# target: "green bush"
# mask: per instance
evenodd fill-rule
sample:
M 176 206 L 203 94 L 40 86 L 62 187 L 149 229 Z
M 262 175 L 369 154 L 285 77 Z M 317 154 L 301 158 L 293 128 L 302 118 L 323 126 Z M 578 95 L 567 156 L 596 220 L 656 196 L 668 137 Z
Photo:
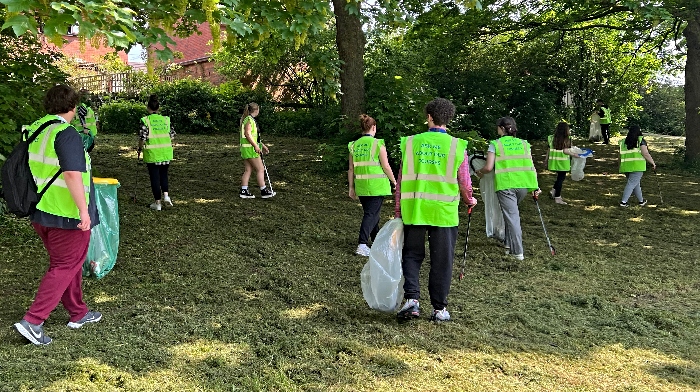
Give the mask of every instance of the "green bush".
M 156 85 L 148 94 L 158 94 L 161 107 L 160 111 L 161 115 L 169 116 L 176 132 L 202 134 L 217 130 L 212 119 L 212 113 L 217 112 L 219 107 L 213 86 L 209 83 L 200 79 L 186 78 Z
M 339 131 L 340 107 L 335 105 L 329 107 L 319 108 L 283 109 L 276 112 L 272 129 L 276 135 L 304 137 L 319 139 L 327 139 L 331 137 L 335 137 Z
M 146 108 L 145 104 L 132 101 L 114 101 L 100 106 L 98 113 L 101 127 L 100 132 L 107 133 L 137 133 L 140 127 L 140 119 L 148 114 Z

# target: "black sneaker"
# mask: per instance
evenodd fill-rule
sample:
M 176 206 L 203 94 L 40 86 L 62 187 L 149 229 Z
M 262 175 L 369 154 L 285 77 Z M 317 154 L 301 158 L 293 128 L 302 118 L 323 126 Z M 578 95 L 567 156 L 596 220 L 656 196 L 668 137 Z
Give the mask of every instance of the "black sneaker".
M 397 314 L 397 318 L 400 320 L 409 320 L 420 317 L 419 301 L 415 299 L 407 299 L 400 311 Z
M 625 208 L 629 206 L 630 205 L 626 202 L 620 202 L 619 206 L 621 207 L 625 207 Z
M 240 193 L 239 194 L 240 198 L 255 198 L 255 196 L 251 193 L 249 189 L 241 189 Z
M 270 198 L 276 195 L 276 192 L 272 191 L 270 187 L 266 187 L 262 189 L 261 190 L 261 198 Z
M 100 321 L 102 317 L 102 313 L 95 311 L 88 311 L 84 317 L 77 321 L 73 322 L 69 322 L 67 325 L 68 327 L 73 329 L 77 329 L 81 327 L 87 323 L 94 323 Z
M 23 319 L 19 322 L 14 324 L 14 329 L 18 332 L 24 337 L 28 340 L 35 345 L 47 345 L 51 343 L 52 339 L 45 334 L 42 327 L 43 323 L 38 325 L 32 324 L 27 321 Z
M 645 206 L 647 203 L 647 199 L 642 200 L 644 201 L 639 202 L 639 206 L 642 207 L 640 206 Z

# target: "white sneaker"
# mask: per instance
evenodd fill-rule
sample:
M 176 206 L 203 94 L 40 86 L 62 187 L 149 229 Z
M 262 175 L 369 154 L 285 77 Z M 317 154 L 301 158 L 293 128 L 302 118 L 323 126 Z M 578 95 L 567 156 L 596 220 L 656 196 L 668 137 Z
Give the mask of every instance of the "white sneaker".
M 514 258 L 520 261 L 524 260 L 524 254 L 516 254 L 512 255 Z
M 555 193 L 556 193 L 555 189 L 551 189 L 549 193 L 550 197 L 550 199 L 554 199 L 555 197 Z
M 432 315 L 431 318 L 432 321 L 441 322 L 450 321 L 451 318 L 449 313 L 446 308 L 441 309 L 443 310 L 434 310 Z
M 370 247 L 369 247 L 365 244 L 359 244 L 357 248 L 355 253 L 358 255 L 365 257 L 368 257 L 370 254 Z
M 169 206 L 173 206 L 173 204 L 170 197 L 168 196 L 164 196 L 163 201 L 163 202 L 168 204 Z
M 563 201 L 562 197 L 555 197 L 554 199 L 556 204 L 565 205 L 569 204 L 567 203 L 564 201 Z
M 153 202 L 149 207 L 154 210 L 157 211 L 161 211 L 161 204 Z

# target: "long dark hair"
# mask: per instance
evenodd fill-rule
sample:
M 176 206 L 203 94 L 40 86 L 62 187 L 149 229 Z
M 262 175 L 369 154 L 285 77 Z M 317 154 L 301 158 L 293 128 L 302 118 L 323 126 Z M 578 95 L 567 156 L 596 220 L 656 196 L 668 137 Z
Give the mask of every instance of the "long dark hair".
M 569 126 L 566 122 L 562 121 L 557 126 L 554 135 L 553 141 L 553 145 L 554 149 L 558 150 L 562 150 L 566 148 L 571 148 L 571 143 L 569 135 Z
M 149 96 L 149 98 L 147 106 L 148 108 L 155 112 L 159 109 L 160 103 L 159 105 L 159 100 L 157 95 L 154 94 Z
M 517 126 L 515 120 L 511 117 L 502 117 L 497 120 L 496 125 L 503 128 L 506 135 L 515 137 L 517 133 Z
M 628 149 L 633 149 L 638 147 L 638 140 L 642 133 L 641 128 L 637 125 L 633 125 L 629 127 L 629 131 L 625 139 L 625 144 Z

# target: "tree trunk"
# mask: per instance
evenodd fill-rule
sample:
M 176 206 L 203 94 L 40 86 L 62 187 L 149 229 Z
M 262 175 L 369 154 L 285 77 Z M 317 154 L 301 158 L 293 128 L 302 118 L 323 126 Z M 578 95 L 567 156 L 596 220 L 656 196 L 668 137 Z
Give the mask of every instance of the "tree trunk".
M 340 74 L 341 94 L 341 114 L 344 118 L 343 127 L 349 131 L 359 128 L 358 118 L 364 108 L 364 67 L 363 58 L 364 54 L 365 38 L 362 28 L 362 24 L 358 16 L 350 14 L 345 7 L 349 4 L 346 0 L 333 0 L 334 13 L 336 18 L 336 43 L 340 60 L 342 61 Z
M 685 107 L 686 117 L 685 121 L 686 137 L 685 148 L 686 146 L 685 160 L 688 162 L 700 160 L 700 16 L 696 13 L 687 19 L 687 25 L 683 33 L 687 41 L 687 57 L 685 71 Z

